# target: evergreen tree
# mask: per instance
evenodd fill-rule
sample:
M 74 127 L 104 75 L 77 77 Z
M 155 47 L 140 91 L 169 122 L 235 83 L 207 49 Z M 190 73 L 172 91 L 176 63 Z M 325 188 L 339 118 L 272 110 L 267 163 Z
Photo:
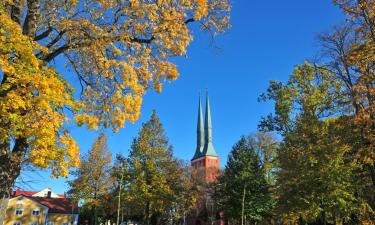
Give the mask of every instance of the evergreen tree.
M 262 220 L 273 207 L 273 201 L 270 190 L 263 171 L 260 160 L 256 152 L 248 138 L 242 137 L 235 145 L 232 149 L 226 166 L 223 172 L 214 188 L 214 198 L 217 202 L 219 206 L 223 209 L 225 217 L 238 222 L 245 223 L 245 218 L 248 223 L 254 224 Z
M 195 202 L 195 197 L 193 188 L 186 179 L 185 173 L 180 165 L 178 160 L 173 157 L 172 152 L 172 146 L 170 146 L 164 130 L 155 111 L 154 111 L 149 121 L 143 124 L 137 138 L 135 138 L 132 144 L 129 159 L 129 170 L 131 175 L 129 187 L 127 189 L 128 197 L 135 212 L 141 215 L 144 224 L 157 224 L 171 222 L 176 216 L 181 218 L 181 211 L 187 211 Z

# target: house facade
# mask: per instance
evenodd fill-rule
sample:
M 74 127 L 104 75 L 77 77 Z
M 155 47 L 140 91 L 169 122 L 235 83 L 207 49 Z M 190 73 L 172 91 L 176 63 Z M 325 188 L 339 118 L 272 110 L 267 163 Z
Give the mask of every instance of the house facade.
M 18 190 L 14 191 L 10 200 L 9 201 L 5 217 L 4 225 L 78 225 L 78 205 L 64 195 L 54 193 L 48 188 L 39 192 L 35 192 Z

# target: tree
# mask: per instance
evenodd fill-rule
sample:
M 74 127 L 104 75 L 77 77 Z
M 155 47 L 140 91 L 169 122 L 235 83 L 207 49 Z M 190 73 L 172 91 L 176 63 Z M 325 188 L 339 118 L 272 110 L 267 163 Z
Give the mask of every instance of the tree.
M 180 173 L 180 178 L 178 183 L 175 188 L 175 200 L 174 204 L 171 208 L 169 215 L 166 218 L 174 224 L 177 225 L 182 224 L 185 219 L 186 215 L 194 209 L 197 204 L 199 200 L 199 190 L 198 181 L 193 176 L 193 172 L 190 163 L 182 160 L 177 160 L 178 165 Z
M 188 209 L 194 205 L 196 196 L 194 190 L 186 173 L 186 169 L 180 165 L 179 161 L 174 158 L 172 154 L 172 148 L 169 144 L 163 128 L 155 111 L 154 111 L 149 121 L 143 124 L 137 138 L 134 139 L 131 148 L 129 159 L 130 182 L 126 191 L 132 207 L 142 218 L 144 224 L 154 224 L 167 223 L 172 219 L 179 219 L 182 217 L 181 212 Z
M 259 158 L 261 167 L 266 178 L 268 184 L 272 186 L 275 185 L 276 180 L 275 173 L 277 170 L 277 152 L 279 143 L 275 136 L 270 133 L 262 132 L 257 132 L 249 135 L 247 138 L 248 139 L 252 149 L 254 149 Z
M 263 220 L 272 209 L 274 200 L 273 202 L 269 185 L 268 186 L 264 172 L 261 167 L 261 163 L 256 151 L 253 147 L 251 139 L 242 137 L 233 147 L 228 158 L 228 161 L 222 175 L 220 175 L 214 189 L 214 198 L 219 206 L 224 212 L 224 216 L 229 219 L 236 221 L 241 224 L 245 224 L 245 220 L 253 224 Z
M 176 1 L 121 0 L 115 1 L 97 0 L 59 0 L 55 1 L 37 0 L 5 0 L 0 3 L 0 153 L 0 198 L 5 205 L 15 180 L 19 176 L 21 163 L 26 159 L 39 167 L 51 169 L 54 176 L 67 176 L 69 168 L 78 166 L 78 147 L 65 126 L 74 121 L 91 129 L 96 129 L 100 126 L 111 127 L 115 131 L 124 126 L 126 120 L 132 122 L 138 119 L 143 97 L 147 90 L 153 88 L 160 92 L 164 81 L 175 80 L 178 76 L 177 66 L 171 62 L 171 58 L 186 54 L 186 50 L 193 37 L 189 24 L 199 21 L 201 30 L 210 31 L 212 35 L 223 32 L 228 28 L 230 6 L 228 0 L 190 0 Z M 59 74 L 54 67 L 65 63 L 75 77 L 76 82 L 68 83 L 72 79 Z
M 108 150 L 107 144 L 107 140 L 105 134 L 101 134 L 95 141 L 92 148 L 87 155 L 81 161 L 80 167 L 72 173 L 77 178 L 68 182 L 70 187 L 69 193 L 77 200 L 83 200 L 84 205 L 91 208 L 91 215 L 93 219 L 91 224 L 96 225 L 98 221 L 98 209 L 102 202 L 104 197 L 108 193 L 112 183 L 110 179 L 111 166 L 111 162 L 112 158 L 111 154 Z
M 331 32 L 321 35 L 320 38 L 322 45 L 322 49 L 326 56 L 323 61 L 331 71 L 333 71 L 337 80 L 343 83 L 346 90 L 340 98 L 342 103 L 342 111 L 345 116 L 341 120 L 340 125 L 346 136 L 342 137 L 343 141 L 352 146 L 350 154 L 352 158 L 358 165 L 355 182 L 356 183 L 358 196 L 366 201 L 374 212 L 375 206 L 375 150 L 374 146 L 375 140 L 375 101 L 375 76 L 374 52 L 375 46 L 375 18 L 374 13 L 375 3 L 371 0 L 356 1 L 346 0 L 335 0 L 334 3 L 340 7 L 344 12 L 347 18 L 344 24 L 336 27 Z
M 322 44 L 322 50 L 325 56 L 323 63 L 327 64 L 327 68 L 334 72 L 336 79 L 344 84 L 346 91 L 342 97 L 343 110 L 345 114 L 351 116 L 351 120 L 348 127 L 354 132 L 359 134 L 360 138 L 356 142 L 359 144 L 355 154 L 357 158 L 363 166 L 363 169 L 367 171 L 369 177 L 372 181 L 373 187 L 375 187 L 375 180 L 374 147 L 374 112 L 374 97 L 375 90 L 374 83 L 375 79 L 374 75 L 375 67 L 373 55 L 374 44 L 375 20 L 373 15 L 374 9 L 374 5 L 373 1 L 361 1 L 361 4 L 348 1 L 335 1 L 339 6 L 344 9 L 350 20 L 346 23 L 340 26 L 336 26 L 331 32 L 320 35 L 320 40 Z M 349 126 L 355 125 L 353 128 Z
M 324 224 L 328 222 L 335 223 L 349 218 L 358 208 L 361 203 L 355 197 L 355 192 L 353 182 L 354 172 L 357 167 L 355 163 L 348 157 L 352 147 L 343 141 L 340 126 L 342 118 L 337 116 L 337 102 L 341 95 L 340 82 L 335 81 L 333 74 L 325 68 L 306 63 L 296 67 L 287 84 L 271 82 L 270 88 L 264 97 L 275 101 L 275 114 L 268 117 L 260 123 L 262 129 L 280 131 L 284 139 L 280 146 L 278 154 L 279 164 L 279 170 L 277 175 L 278 203 L 279 212 L 287 219 L 294 221 L 301 219 L 309 222 L 318 221 Z

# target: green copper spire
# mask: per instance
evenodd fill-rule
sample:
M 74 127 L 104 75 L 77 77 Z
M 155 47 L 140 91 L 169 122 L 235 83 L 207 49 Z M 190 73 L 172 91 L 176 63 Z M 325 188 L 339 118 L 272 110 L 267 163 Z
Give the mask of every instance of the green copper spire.
M 196 159 L 202 156 L 203 151 L 204 147 L 204 133 L 203 118 L 202 109 L 201 98 L 199 95 L 199 102 L 198 113 L 197 132 L 197 144 L 196 151 L 192 160 Z
M 205 156 L 218 156 L 213 146 L 212 141 L 212 123 L 211 116 L 210 103 L 208 94 L 207 92 L 206 99 L 206 104 L 205 123 L 205 144 L 203 152 L 204 157 Z

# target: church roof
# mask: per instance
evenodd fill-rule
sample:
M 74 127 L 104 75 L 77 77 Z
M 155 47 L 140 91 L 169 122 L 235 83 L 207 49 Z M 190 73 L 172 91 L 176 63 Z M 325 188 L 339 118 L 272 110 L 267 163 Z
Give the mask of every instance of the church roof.
M 200 158 L 203 152 L 204 144 L 204 134 L 203 117 L 202 110 L 201 97 L 199 97 L 198 115 L 197 130 L 197 145 L 195 153 L 192 160 L 199 158 Z
M 205 124 L 205 144 L 203 152 L 203 156 L 218 156 L 214 148 L 212 141 L 212 122 L 211 115 L 210 102 L 208 94 L 206 96 L 206 105 Z

